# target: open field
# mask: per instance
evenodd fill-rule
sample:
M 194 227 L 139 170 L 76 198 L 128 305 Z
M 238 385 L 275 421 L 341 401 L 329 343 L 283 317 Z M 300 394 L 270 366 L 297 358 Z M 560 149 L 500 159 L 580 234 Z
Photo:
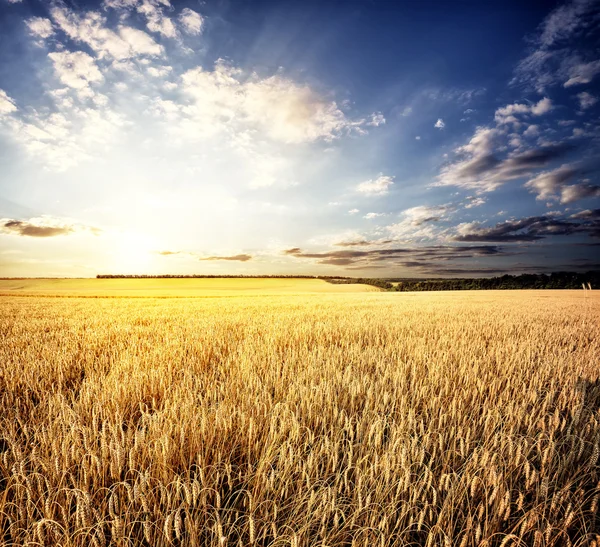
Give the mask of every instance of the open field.
M 233 298 L 0 298 L 0 545 L 292 546 L 503 546 L 598 545 L 600 525 L 600 294 L 577 291 L 505 291 L 420 293 L 334 292 L 354 286 L 324 284 L 329 290 L 319 295 L 315 283 L 301 296 L 277 281 L 283 294 Z M 90 294 L 75 282 L 50 294 Z M 21 282 L 23 294 L 50 290 L 47 285 Z
M 264 295 L 283 295 L 333 293 L 353 293 L 379 290 L 374 287 L 366 285 L 334 285 L 319 279 L 259 278 L 207 278 L 185 279 L 117 279 L 0 279 L 0 296 L 16 295 L 29 296 L 147 297 L 198 297 Z

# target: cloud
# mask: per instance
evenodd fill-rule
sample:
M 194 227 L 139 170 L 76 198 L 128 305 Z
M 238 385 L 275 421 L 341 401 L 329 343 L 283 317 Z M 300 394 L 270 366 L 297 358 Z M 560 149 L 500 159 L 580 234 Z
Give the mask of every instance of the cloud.
M 297 247 L 283 251 L 283 255 L 301 259 L 312 260 L 319 264 L 339 266 L 353 266 L 352 269 L 371 268 L 379 265 L 386 266 L 399 266 L 411 268 L 426 268 L 440 262 L 471 260 L 476 257 L 488 257 L 506 254 L 502 248 L 495 245 L 479 245 L 475 246 L 435 246 L 354 250 L 337 250 L 321 252 L 306 252 Z
M 179 251 L 163 250 L 156 253 L 162 256 L 183 256 L 193 258 L 200 261 L 236 261 L 245 262 L 253 259 L 253 256 L 248 254 L 243 254 L 219 256 L 207 256 L 200 253 L 189 251 Z
M 584 174 L 581 168 L 573 165 L 564 165 L 554 170 L 541 173 L 526 183 L 525 187 L 537 194 L 537 200 L 547 201 L 560 199 L 560 203 L 567 204 L 586 198 L 600 196 L 600 187 L 592 185 L 585 181 L 573 184 L 568 184 Z
M 440 129 L 444 129 L 445 127 L 445 121 L 444 123 L 443 119 L 439 118 L 436 122 L 434 126 L 436 128 Z
M 171 66 L 166 65 L 164 66 L 151 66 L 147 68 L 147 73 L 151 76 L 155 78 L 163 78 L 169 74 L 172 70 Z M 171 101 L 160 101 L 162 102 L 175 104 Z
M 553 45 L 557 42 L 568 39 L 578 28 L 586 24 L 582 17 L 593 2 L 587 1 L 575 0 L 558 7 L 547 16 L 541 26 L 541 32 L 538 39 L 540 44 L 544 47 L 548 47 Z
M 210 256 L 205 258 L 201 258 L 198 260 L 207 261 L 238 261 L 245 262 L 251 260 L 253 257 L 247 254 L 237 254 L 239 255 L 225 256 Z
M 586 234 L 596 237 L 600 237 L 600 224 L 596 218 L 585 218 L 583 222 L 575 222 L 571 219 L 564 218 L 556 215 L 543 215 L 509 220 L 499 223 L 491 227 L 483 226 L 479 222 L 464 223 L 457 226 L 455 236 L 451 239 L 462 242 L 493 242 L 497 243 L 504 242 L 528 242 L 540 240 L 552 236 L 566 236 L 574 234 Z
M 376 179 L 372 180 L 373 179 L 360 183 L 356 188 L 357 192 L 367 195 L 374 196 L 388 195 L 390 187 L 394 184 L 394 177 L 381 174 Z
M 0 231 L 6 234 L 40 238 L 53 237 L 67 235 L 82 231 L 90 231 L 95 234 L 99 233 L 98 229 L 70 223 L 49 217 L 42 217 L 40 218 L 34 218 L 27 220 L 5 219 L 0 219 Z
M 600 186 L 584 183 L 580 183 L 563 187 L 561 190 L 561 203 L 566 204 L 588 198 L 600 197 Z
M 161 34 L 168 38 L 176 38 L 178 35 L 177 29 L 171 19 L 164 14 L 163 10 L 160 6 L 170 7 L 170 4 L 168 0 L 141 0 L 137 6 L 137 11 L 146 17 L 147 21 L 147 28 L 152 32 Z
M 47 54 L 53 63 L 55 72 L 62 83 L 72 88 L 81 90 L 88 87 L 90 84 L 102 82 L 104 78 L 97 66 L 93 58 L 86 53 L 80 51 L 72 52 L 64 51 L 62 52 L 54 52 Z
M 371 120 L 349 120 L 335 101 L 326 99 L 309 86 L 297 83 L 279 74 L 264 78 L 253 75 L 245 77 L 242 71 L 219 60 L 211 72 L 197 66 L 181 75 L 182 89 L 191 102 L 181 112 L 187 117 L 180 128 L 188 135 L 210 135 L 225 128 L 242 126 L 258 130 L 271 140 L 291 144 L 311 143 L 320 140 L 330 142 L 345 134 L 354 132 L 360 134 L 366 133 L 365 127 Z
M 109 29 L 106 25 L 106 19 L 99 12 L 89 11 L 80 15 L 64 7 L 56 5 L 49 10 L 51 16 L 57 26 L 73 41 L 86 44 L 102 59 L 106 58 L 111 59 L 122 60 L 140 56 L 159 56 L 163 54 L 164 48 L 155 42 L 149 35 L 142 31 L 134 28 L 123 26 L 118 27 L 118 32 Z
M 407 209 L 401 213 L 405 216 L 407 221 L 413 226 L 420 226 L 425 223 L 430 222 L 437 222 L 443 219 L 448 212 L 453 209 L 448 205 L 440 205 L 438 206 L 418 206 Z
M 59 102 L 56 112 L 46 109 L 23 111 L 19 116 L 5 117 L 3 121 L 4 128 L 12 137 L 15 142 L 21 144 L 32 158 L 57 171 L 62 171 L 80 162 L 105 152 L 108 146 L 112 144 L 124 124 L 123 118 L 107 106 L 83 107 L 73 108 L 72 93 L 80 94 L 93 93 L 88 87 L 77 89 L 67 87 L 54 93 Z M 70 75 L 75 85 L 83 84 Z M 65 105 L 59 103 L 64 101 Z
M 576 95 L 579 101 L 581 109 L 585 110 L 595 105 L 598 101 L 597 97 L 594 96 L 587 92 L 582 92 Z
M 358 212 L 359 214 L 359 209 L 354 208 L 354 209 L 349 210 L 348 213 L 348 214 L 353 215 L 357 214 Z
M 591 209 L 587 209 L 571 215 L 571 218 L 577 219 L 581 219 L 592 220 L 600 221 L 600 209 L 596 209 L 592 210 Z M 598 243 L 594 243 L 594 245 L 598 245 Z
M 571 86 L 590 83 L 596 75 L 600 73 L 600 59 L 592 62 L 575 64 L 569 68 L 569 79 L 564 83 L 564 87 L 573 87 Z
M 489 192 L 494 190 L 508 181 L 522 178 L 564 156 L 572 150 L 572 146 L 561 144 L 523 151 L 512 152 L 501 159 L 496 154 L 495 149 L 502 149 L 498 142 L 504 136 L 503 132 L 497 129 L 485 128 L 478 128 L 475 134 L 466 145 L 459 147 L 456 151 L 461 159 L 444 167 L 437 178 L 435 186 L 455 186 Z
M 204 19 L 200 14 L 189 8 L 184 8 L 181 12 L 179 16 L 179 21 L 185 33 L 192 35 L 199 35 L 202 31 L 204 23 Z
M 344 247 L 370 246 L 377 245 L 384 245 L 389 244 L 394 241 L 390 239 L 374 240 L 367 240 L 363 239 L 361 240 L 343 241 L 334 243 L 334 245 Z
M 386 232 L 390 234 L 394 240 L 409 241 L 411 242 L 436 239 L 440 234 L 438 228 L 432 226 L 432 223 L 437 223 L 447 219 L 448 214 L 455 210 L 452 205 L 446 204 L 447 205 L 429 206 L 418 206 L 407 209 L 401 213 L 402 219 L 401 221 L 385 227 Z
M 486 199 L 482 197 L 473 196 L 469 196 L 466 198 L 468 202 L 469 203 L 465 204 L 465 208 L 468 209 L 480 206 L 486 203 L 487 201 Z
M 538 103 L 529 105 L 525 104 L 515 104 L 507 105 L 496 110 L 495 115 L 495 122 L 500 125 L 508 123 L 518 123 L 517 114 L 532 114 L 536 116 L 539 116 L 547 113 L 553 109 L 552 101 L 547 97 L 540 100 Z
M 164 13 L 164 9 L 172 8 L 169 0 L 104 0 L 102 5 L 106 8 L 110 8 L 125 12 L 135 9 L 140 14 L 146 18 L 146 26 L 152 32 L 161 34 L 168 38 L 178 38 L 178 32 L 172 20 Z
M 521 134 L 525 137 L 535 137 L 539 136 L 540 130 L 539 131 L 539 126 L 534 124 L 532 124 L 527 127 L 527 129 Z
M 141 130 L 148 136 L 145 142 L 152 147 L 157 133 L 170 142 L 160 153 L 173 155 L 175 149 L 188 149 L 197 141 L 215 137 L 207 143 L 229 156 L 248 176 L 247 183 L 251 188 L 298 183 L 290 176 L 297 172 L 295 163 L 301 152 L 291 145 L 330 142 L 348 135 L 363 135 L 386 120 L 378 113 L 351 119 L 328 92 L 321 93 L 313 86 L 287 78 L 282 71 L 266 78 L 219 61 L 210 69 L 186 67 L 181 74 L 180 63 L 167 64 L 164 48 L 147 33 L 127 25 L 130 10 L 136 11 L 171 10 L 170 2 L 137 0 L 107 0 L 103 5 L 106 10 L 118 9 L 118 20 L 109 26 L 107 14 L 100 11 L 75 11 L 58 2 L 49 4 L 50 19 L 28 19 L 31 28 L 45 35 L 52 29 L 56 35 L 56 50 L 47 55 L 57 77 L 54 88 L 43 86 L 44 100 L 53 104 L 18 110 L 14 101 L 4 92 L 0 95 L 0 115 L 3 131 L 25 147 L 30 156 L 53 169 L 64 170 L 84 161 L 106 156 L 107 150 L 128 134 L 122 129 Z M 82 51 L 70 51 L 62 44 L 74 44 Z M 172 47 L 184 52 L 186 48 L 178 40 Z M 184 21 L 194 16 L 192 12 L 183 10 Z
M 372 219 L 380 217 L 385 216 L 385 213 L 382 213 L 370 212 L 363 216 L 363 218 L 368 219 Z
M 520 61 L 515 71 L 515 76 L 511 83 L 532 87 L 540 92 L 561 81 L 566 87 L 589 82 L 598 72 L 597 60 L 582 60 L 578 47 L 583 42 L 576 39 L 585 32 L 595 32 L 590 27 L 597 27 L 596 0 L 572 0 L 554 9 L 544 20 L 540 26 L 536 35 L 530 41 L 532 45 L 526 57 Z
M 0 89 L 0 117 L 10 114 L 17 111 L 16 103 L 4 90 Z
M 575 177 L 579 175 L 580 171 L 569 165 L 564 165 L 554 170 L 541 173 L 526 183 L 525 187 L 530 189 L 537 194 L 537 200 L 547 200 L 553 198 L 558 193 L 560 193 L 561 188 Z
M 40 17 L 33 17 L 25 21 L 25 22 L 31 34 L 40 38 L 44 39 L 48 38 L 54 34 L 54 31 L 52 23 L 49 19 Z

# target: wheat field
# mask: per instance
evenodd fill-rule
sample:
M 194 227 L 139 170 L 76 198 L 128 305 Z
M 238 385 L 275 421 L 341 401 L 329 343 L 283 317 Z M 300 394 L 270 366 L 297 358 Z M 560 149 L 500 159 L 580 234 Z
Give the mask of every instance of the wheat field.
M 491 291 L 444 293 L 334 293 L 213 298 L 57 298 L 6 296 L 0 298 L 0 541 L 3 546 L 329 546 L 600 546 L 600 362 L 600 298 L 582 291 Z

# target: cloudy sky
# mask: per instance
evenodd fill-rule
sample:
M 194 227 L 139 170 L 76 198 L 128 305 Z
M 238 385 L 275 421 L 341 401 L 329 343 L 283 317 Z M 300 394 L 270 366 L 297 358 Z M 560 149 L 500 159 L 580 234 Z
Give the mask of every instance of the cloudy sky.
M 600 268 L 600 1 L 463 0 L 459 2 L 358 0 L 337 1 L 163 0 L 0 0 L 0 276 L 93 276 L 99 273 L 315 274 L 413 277 L 472 276 Z

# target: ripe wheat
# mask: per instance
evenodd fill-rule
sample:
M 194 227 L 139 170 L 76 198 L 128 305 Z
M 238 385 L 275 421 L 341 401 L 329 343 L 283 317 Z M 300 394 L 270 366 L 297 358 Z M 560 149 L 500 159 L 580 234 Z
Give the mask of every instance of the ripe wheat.
M 595 292 L 591 304 L 582 307 L 582 293 L 546 292 L 387 294 L 380 293 L 204 299 L 79 299 L 3 297 L 0 301 L 0 545 L 123 546 L 361 546 L 422 545 L 440 546 L 599 545 L 600 447 L 600 315 Z

